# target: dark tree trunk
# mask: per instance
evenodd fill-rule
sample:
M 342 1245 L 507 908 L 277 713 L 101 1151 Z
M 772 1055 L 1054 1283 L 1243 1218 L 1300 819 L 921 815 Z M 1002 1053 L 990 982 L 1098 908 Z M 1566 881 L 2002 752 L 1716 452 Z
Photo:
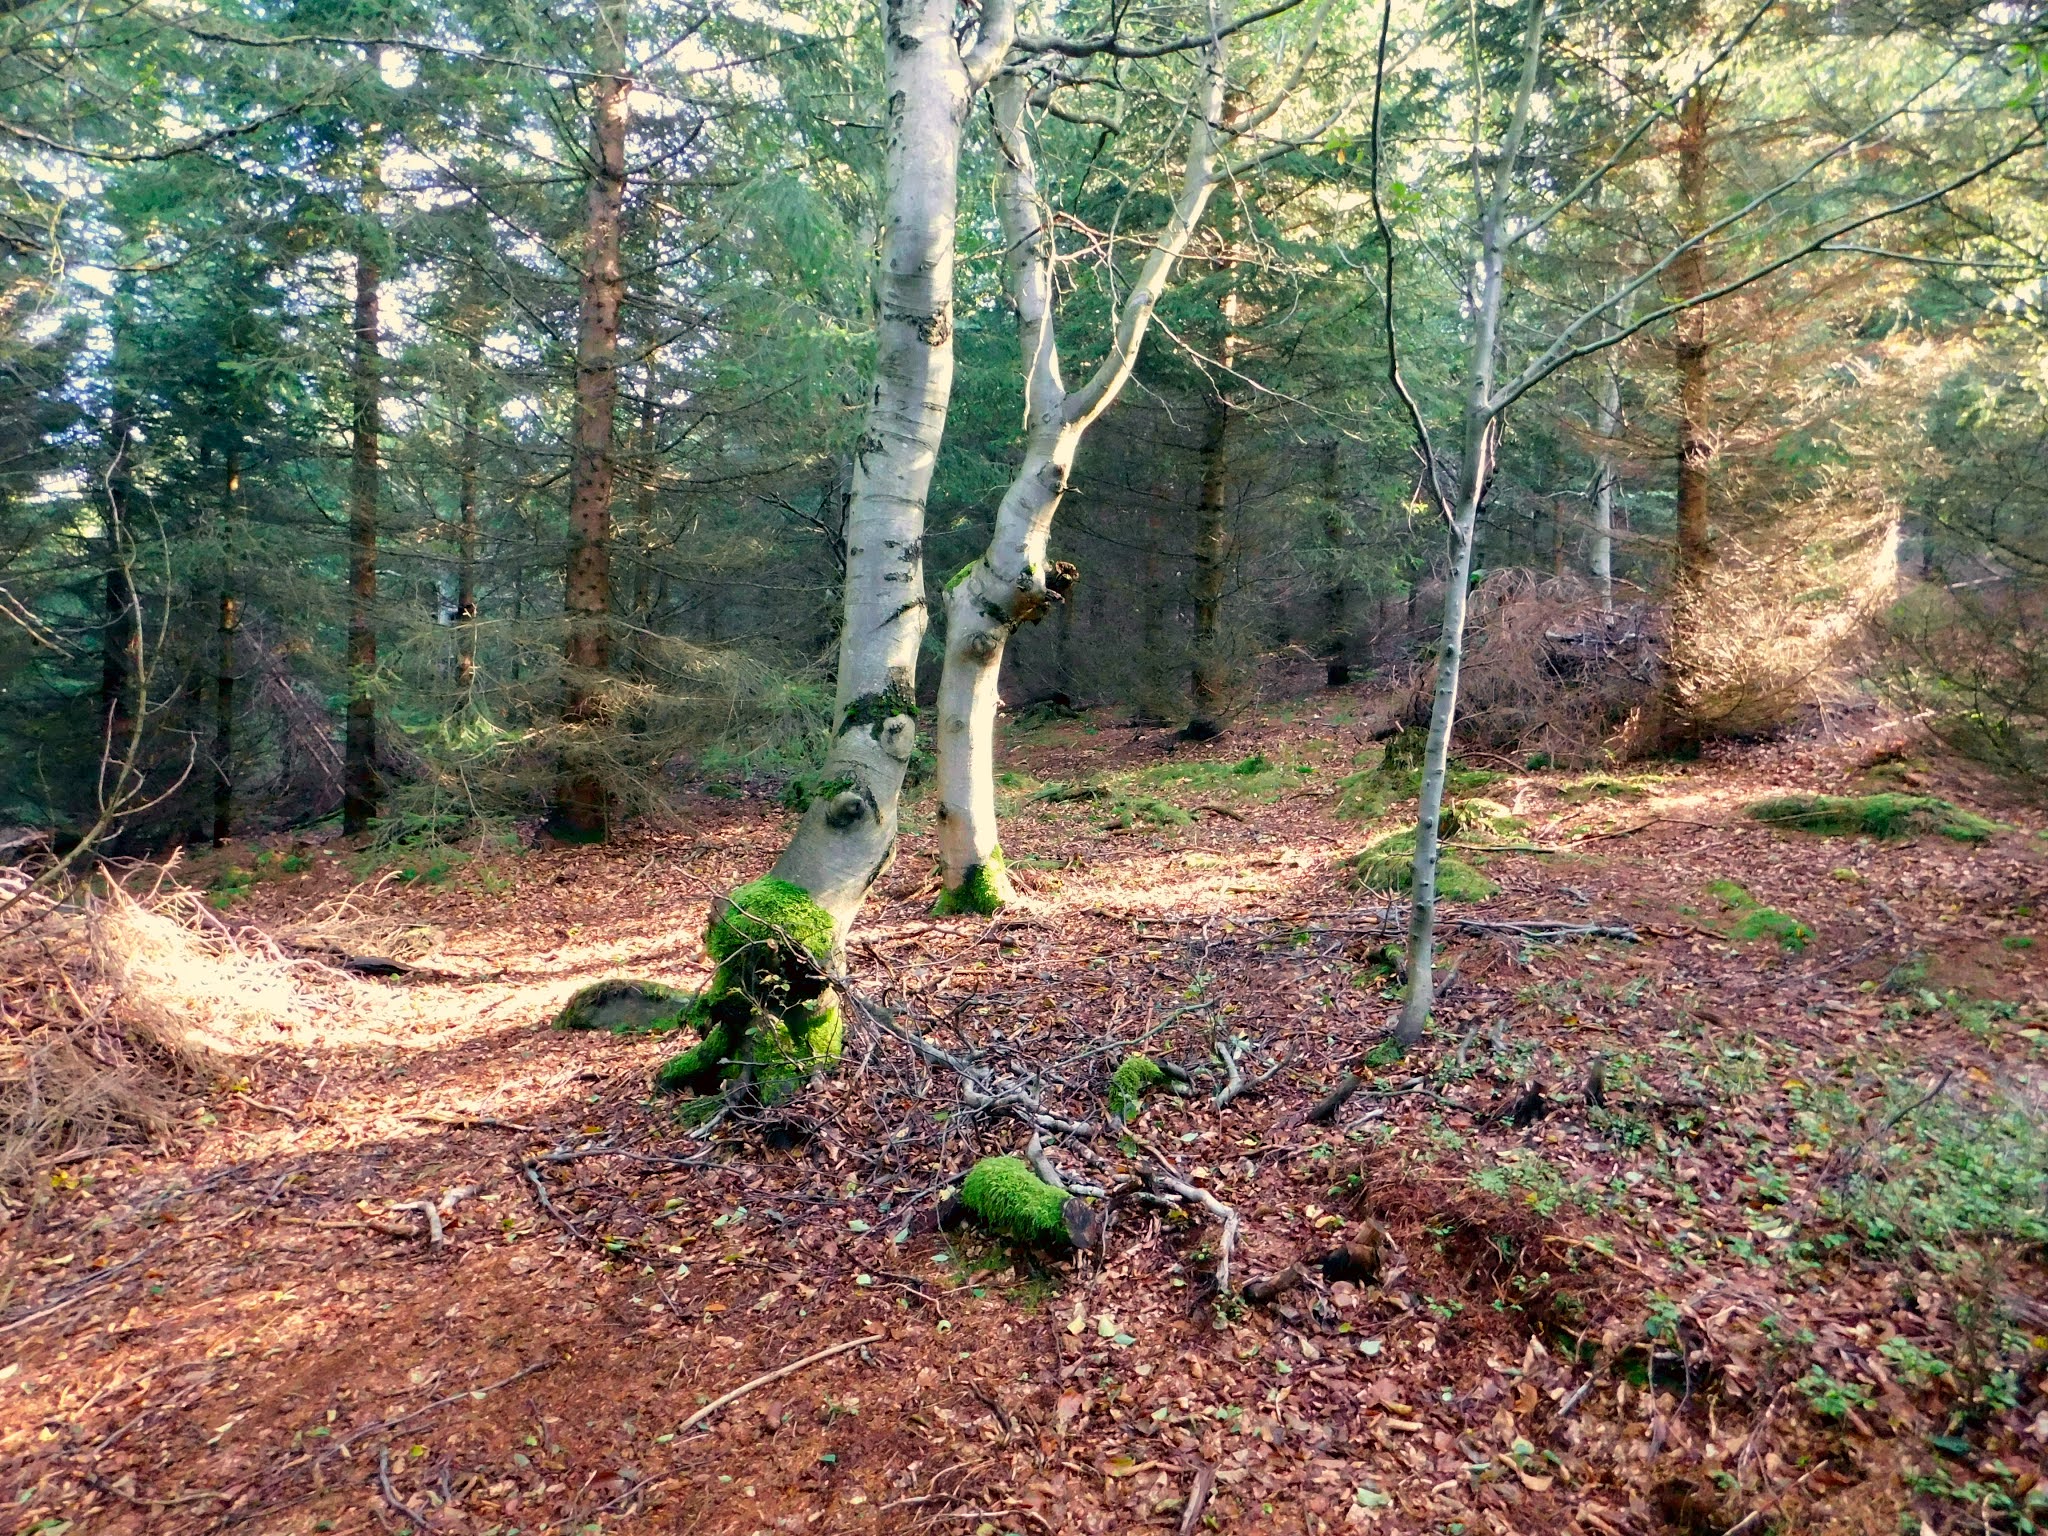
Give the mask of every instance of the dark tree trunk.
M 105 753 L 115 763 L 126 757 L 133 734 L 141 668 L 141 616 L 132 576 L 129 518 L 135 436 L 133 419 L 125 404 L 116 403 L 111 431 L 111 457 L 105 484 L 106 523 L 100 699 Z
M 1665 749 L 1685 751 L 1698 745 L 1699 727 L 1686 705 L 1686 638 L 1682 628 L 1698 603 L 1712 559 L 1709 494 L 1714 445 L 1710 420 L 1710 337 L 1705 306 L 1682 312 L 1676 323 L 1675 361 L 1679 416 L 1675 564 L 1673 574 L 1673 631 L 1667 653 L 1661 732 Z M 1707 89 L 1698 86 L 1689 93 L 1681 113 L 1678 146 L 1678 187 L 1681 217 L 1689 234 L 1707 225 L 1708 128 L 1712 102 Z M 1706 292 L 1710 278 L 1704 242 L 1683 254 L 1672 269 L 1680 298 Z
M 651 352 L 645 367 L 644 394 L 641 404 L 635 468 L 634 540 L 634 565 L 631 614 L 630 670 L 634 676 L 644 678 L 647 672 L 647 642 L 650 637 L 655 586 L 653 565 L 654 531 L 657 497 L 659 431 L 656 366 Z
M 459 464 L 458 585 L 455 618 L 457 629 L 457 683 L 460 708 L 471 707 L 475 685 L 478 613 L 477 588 L 477 560 L 479 541 L 478 485 L 480 453 L 480 412 L 481 408 L 480 339 L 474 328 L 467 342 L 469 373 L 463 404 Z M 474 324 L 480 328 L 481 317 L 473 317 Z
M 1197 742 L 1221 735 L 1230 706 L 1230 677 L 1223 636 L 1222 607 L 1230 549 L 1227 510 L 1230 424 L 1234 409 L 1228 387 L 1236 350 L 1237 295 L 1233 287 L 1224 294 L 1220 303 L 1222 333 L 1220 349 L 1221 369 L 1210 400 L 1202 450 L 1203 473 L 1200 487 L 1193 587 L 1195 621 L 1191 716 L 1183 736 Z
M 377 767 L 374 683 L 377 668 L 376 605 L 380 490 L 381 376 L 379 307 L 381 274 L 371 228 L 365 227 L 357 246 L 354 304 L 353 441 L 349 529 L 349 597 L 347 627 L 347 660 L 350 682 L 344 753 L 343 826 L 345 834 L 361 833 L 377 817 L 383 791 Z M 375 216 L 377 170 L 365 175 L 363 216 L 366 224 Z
M 587 732 L 598 723 L 602 707 L 600 682 L 610 660 L 611 542 L 618 321 L 622 294 L 621 225 L 625 190 L 625 159 L 631 82 L 625 73 L 627 8 L 625 0 L 601 0 L 593 50 L 593 171 L 589 182 L 579 316 L 565 604 L 567 615 L 565 725 Z M 556 824 L 571 836 L 601 838 L 608 828 L 608 804 L 602 778 L 572 744 L 557 787 Z
M 221 562 L 215 688 L 215 715 L 212 843 L 219 847 L 231 837 L 234 785 L 234 724 L 236 669 L 236 637 L 239 626 L 239 604 L 234 581 L 234 518 L 240 490 L 241 455 L 238 441 L 227 448 L 220 518 Z

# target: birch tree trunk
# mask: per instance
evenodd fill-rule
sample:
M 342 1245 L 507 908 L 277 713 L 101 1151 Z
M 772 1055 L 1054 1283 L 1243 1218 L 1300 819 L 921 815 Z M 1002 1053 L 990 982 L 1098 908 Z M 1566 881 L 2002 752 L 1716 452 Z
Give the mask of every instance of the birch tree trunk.
M 215 690 L 215 732 L 213 746 L 213 811 L 212 842 L 216 847 L 225 844 L 231 836 L 234 783 L 234 701 L 236 677 L 236 637 L 239 626 L 239 606 L 234 577 L 234 520 L 241 479 L 241 449 L 239 439 L 227 447 L 219 523 L 221 568 L 218 606 Z
M 618 324 L 622 293 L 621 236 L 631 81 L 626 72 L 627 0 L 601 0 L 593 43 L 592 172 L 589 180 L 579 314 L 565 602 L 568 623 L 563 724 L 571 729 L 556 796 L 555 819 L 560 830 L 577 839 L 602 839 L 608 828 L 608 797 L 603 779 L 591 759 L 587 737 L 602 715 L 602 677 L 610 660 L 611 510 L 615 472 L 613 452 Z
M 349 592 L 346 657 L 351 687 L 347 708 L 343 776 L 343 830 L 351 835 L 364 831 L 378 813 L 383 791 L 376 764 L 375 677 L 377 669 L 377 640 L 374 625 L 377 584 L 381 451 L 380 271 L 375 223 L 379 201 L 379 171 L 373 160 L 363 177 L 361 228 L 357 238 L 352 326 L 354 340 L 349 541 Z
M 770 877 L 797 887 L 829 916 L 836 943 L 841 943 L 868 891 L 893 858 L 903 777 L 915 745 L 915 665 L 926 622 L 922 552 L 925 503 L 950 401 L 954 364 L 953 279 L 960 143 L 972 98 L 1002 64 L 1014 34 L 1014 11 L 1002 0 L 984 4 L 976 42 L 964 53 L 954 41 L 958 0 L 883 0 L 887 129 L 883 173 L 877 357 L 863 430 L 855 443 L 844 531 L 846 563 L 833 741 L 822 773 L 826 792 L 817 795 Z
M 1069 393 L 1062 380 L 1054 322 L 1051 221 L 1038 189 L 1027 118 L 1027 84 L 1021 76 L 1003 75 L 992 92 L 1002 169 L 997 198 L 1022 349 L 1027 435 L 1023 459 L 1000 503 L 987 550 L 946 584 L 946 651 L 938 696 L 939 848 L 943 883 L 936 911 L 994 912 L 1014 898 L 1001 853 L 994 797 L 994 739 L 1002 658 L 1010 634 L 1066 597 L 1078 574 L 1071 566 L 1046 564 L 1049 535 L 1080 441 L 1128 381 L 1158 298 L 1199 223 L 1218 178 L 1218 132 L 1224 100 L 1225 43 L 1219 35 L 1210 41 L 1190 118 L 1188 157 L 1176 205 L 1121 309 L 1108 353 L 1086 385 Z
M 1394 1038 L 1405 1047 L 1416 1044 L 1426 1027 L 1434 1001 L 1433 950 L 1441 812 L 1457 702 L 1477 513 L 1493 471 L 1502 408 L 1493 400 L 1507 239 L 1507 193 L 1530 117 L 1541 44 L 1544 0 L 1531 0 L 1524 62 L 1515 109 L 1501 146 L 1492 188 L 1481 210 L 1479 284 L 1472 309 L 1473 336 L 1461 428 L 1461 462 L 1455 495 L 1445 509 L 1450 533 L 1449 565 L 1431 721 L 1422 759 L 1407 954 L 1408 986 Z
M 1615 498 L 1618 480 L 1616 449 L 1604 445 L 1597 460 L 1593 504 L 1594 528 L 1590 564 L 1603 615 L 1611 616 L 1614 610 L 1612 557 Z M 1620 437 L 1620 374 L 1610 359 L 1603 359 L 1599 395 L 1596 406 L 1595 431 L 1604 444 L 1612 444 Z

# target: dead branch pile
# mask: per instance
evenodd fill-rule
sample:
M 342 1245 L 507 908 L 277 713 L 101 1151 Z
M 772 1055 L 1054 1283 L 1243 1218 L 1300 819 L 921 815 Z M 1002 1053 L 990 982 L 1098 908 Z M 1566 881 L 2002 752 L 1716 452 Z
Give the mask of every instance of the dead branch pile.
M 238 1061 L 274 1044 L 304 1039 L 315 1018 L 314 994 L 329 983 L 321 969 L 289 957 L 260 934 L 229 930 L 196 893 L 160 880 L 137 894 L 103 875 L 65 891 L 36 893 L 7 913 L 9 926 L 0 937 L 0 1188 L 16 1185 L 52 1160 L 114 1144 L 148 1141 L 169 1131 L 187 1098 L 210 1087 Z M 0 869 L 0 901 L 28 885 L 24 871 Z
M 1595 591 L 1580 579 L 1513 568 L 1490 572 L 1471 592 L 1465 659 L 1460 677 L 1458 735 L 1460 747 L 1525 759 L 1540 753 L 1559 766 L 1580 766 L 1603 760 L 1617 731 L 1652 695 L 1657 684 L 1656 637 L 1649 632 L 1650 613 L 1645 605 L 1627 605 L 1603 615 Z M 1420 672 L 1406 710 L 1412 724 L 1427 724 L 1436 680 L 1434 665 Z

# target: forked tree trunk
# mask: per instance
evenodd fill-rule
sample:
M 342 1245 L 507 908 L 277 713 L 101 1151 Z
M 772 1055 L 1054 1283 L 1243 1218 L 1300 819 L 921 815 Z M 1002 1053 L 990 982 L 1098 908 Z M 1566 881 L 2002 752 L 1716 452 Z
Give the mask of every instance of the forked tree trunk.
M 343 775 L 343 829 L 349 835 L 363 832 L 377 816 L 383 792 L 377 767 L 374 687 L 378 661 L 375 627 L 381 471 L 380 271 L 373 222 L 377 216 L 379 173 L 374 163 L 363 177 L 363 226 L 357 240 L 353 317 L 352 464 L 350 488 L 347 658 L 351 692 L 347 706 Z
M 236 667 L 236 637 L 239 626 L 239 607 L 234 578 L 234 521 L 241 477 L 241 454 L 239 440 L 228 446 L 219 523 L 221 561 L 215 687 L 215 715 L 212 843 L 219 847 L 231 837 L 234 784 L 234 722 Z
M 1086 385 L 1069 392 L 1062 381 L 1054 324 L 1053 249 L 1049 213 L 1039 195 L 1027 119 L 1028 82 L 1014 74 L 998 80 L 993 93 L 999 150 L 1005 162 L 997 197 L 1019 327 L 1025 382 L 1027 439 L 1023 460 L 999 505 L 988 549 L 946 586 L 946 647 L 938 701 L 939 846 L 943 884 L 937 910 L 993 912 L 1013 898 L 999 844 L 994 792 L 994 742 L 1001 663 L 1008 638 L 1020 624 L 1034 621 L 1069 591 L 1077 574 L 1070 566 L 1047 566 L 1048 537 L 1080 441 L 1127 383 L 1159 297 L 1202 216 L 1217 180 L 1218 132 L 1224 97 L 1224 43 L 1213 38 L 1190 119 L 1188 156 L 1179 197 L 1118 316 L 1109 352 Z
M 473 706 L 476 675 L 478 610 L 477 567 L 479 536 L 478 482 L 481 447 L 480 422 L 482 386 L 481 382 L 480 316 L 474 318 L 467 346 L 468 376 L 463 399 L 458 472 L 458 544 L 456 621 L 458 709 L 467 709 Z
M 1589 564 L 1604 616 L 1614 612 L 1613 572 L 1612 561 L 1615 499 L 1618 481 L 1616 448 L 1603 446 L 1598 455 L 1593 500 L 1593 537 Z M 1610 359 L 1601 359 L 1602 373 L 1594 427 L 1604 445 L 1616 443 L 1621 431 L 1619 370 Z
M 626 73 L 627 0 L 602 0 L 593 45 L 593 167 L 588 190 L 578 330 L 565 601 L 567 620 L 563 722 L 569 729 L 556 796 L 555 819 L 558 828 L 576 838 L 603 838 L 608 828 L 608 797 L 589 739 L 602 720 L 602 680 L 610 656 L 610 549 L 618 321 L 622 293 L 621 234 L 631 82 Z
M 844 534 L 846 565 L 833 740 L 822 773 L 829 792 L 816 797 L 772 874 L 804 890 L 828 915 L 841 942 L 869 889 L 894 856 L 901 786 L 915 745 L 915 662 L 926 624 L 922 555 L 924 507 L 950 401 L 954 364 L 953 281 L 960 142 L 973 96 L 992 77 L 1010 47 L 1015 13 L 997 0 L 984 6 L 977 40 L 964 54 L 954 41 L 957 0 L 884 0 L 884 96 L 889 104 L 882 187 L 883 224 L 878 283 L 878 350 L 865 423 L 855 446 Z
M 1226 291 L 1219 304 L 1222 329 L 1219 376 L 1209 402 L 1202 451 L 1203 471 L 1199 495 L 1193 590 L 1195 622 L 1191 684 L 1192 711 L 1183 735 L 1190 741 L 1206 741 L 1222 734 L 1231 698 L 1223 638 L 1222 609 L 1230 547 L 1228 516 L 1229 433 L 1234 409 L 1227 385 L 1236 358 L 1238 297 L 1234 287 Z

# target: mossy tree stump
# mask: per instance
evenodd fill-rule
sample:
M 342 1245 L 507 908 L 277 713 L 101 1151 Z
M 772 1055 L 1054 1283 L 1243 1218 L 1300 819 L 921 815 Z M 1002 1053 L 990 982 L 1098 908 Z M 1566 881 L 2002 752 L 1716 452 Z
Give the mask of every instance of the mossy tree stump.
M 737 1087 L 766 1105 L 784 1103 L 815 1075 L 836 1065 L 844 1049 L 844 1027 L 838 998 L 830 982 L 836 935 L 832 916 L 800 886 L 771 876 L 739 888 L 715 905 L 704 939 L 716 969 L 708 987 L 694 996 L 653 982 L 603 981 L 581 990 L 557 1018 L 558 1027 L 644 1032 L 692 1026 L 699 1042 L 666 1061 L 654 1075 L 656 1091 L 712 1093 Z

